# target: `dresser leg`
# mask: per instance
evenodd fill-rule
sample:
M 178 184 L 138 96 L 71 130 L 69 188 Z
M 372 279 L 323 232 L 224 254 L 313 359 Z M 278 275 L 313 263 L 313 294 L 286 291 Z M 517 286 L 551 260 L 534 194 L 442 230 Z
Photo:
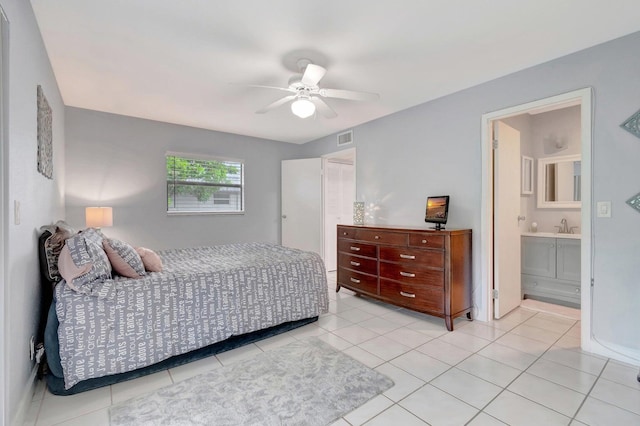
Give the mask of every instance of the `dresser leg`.
M 340 284 L 336 284 L 336 293 L 339 292 L 339 291 L 341 288 Z
M 471 311 L 467 312 L 466 316 L 469 321 L 473 321 Z
M 445 316 L 445 321 L 447 330 L 449 331 L 453 331 L 453 321 L 451 316 Z

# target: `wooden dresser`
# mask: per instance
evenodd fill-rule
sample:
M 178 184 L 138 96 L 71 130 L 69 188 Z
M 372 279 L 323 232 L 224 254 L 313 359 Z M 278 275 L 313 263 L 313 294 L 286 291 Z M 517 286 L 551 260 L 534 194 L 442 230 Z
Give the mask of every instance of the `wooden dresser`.
M 466 314 L 471 320 L 472 296 L 471 230 L 444 230 L 412 229 L 400 227 L 386 227 L 337 225 L 338 270 L 336 291 L 343 287 L 367 296 L 413 310 L 444 318 L 449 331 L 453 330 L 453 318 Z

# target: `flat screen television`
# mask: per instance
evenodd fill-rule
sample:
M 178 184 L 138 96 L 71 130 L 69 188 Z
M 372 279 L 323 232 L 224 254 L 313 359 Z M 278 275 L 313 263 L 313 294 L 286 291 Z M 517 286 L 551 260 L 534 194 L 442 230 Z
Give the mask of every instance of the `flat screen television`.
M 437 196 L 428 197 L 427 202 L 425 216 L 425 222 L 435 224 L 434 229 L 439 230 L 444 229 L 444 224 L 446 224 L 448 216 L 449 200 L 449 195 Z

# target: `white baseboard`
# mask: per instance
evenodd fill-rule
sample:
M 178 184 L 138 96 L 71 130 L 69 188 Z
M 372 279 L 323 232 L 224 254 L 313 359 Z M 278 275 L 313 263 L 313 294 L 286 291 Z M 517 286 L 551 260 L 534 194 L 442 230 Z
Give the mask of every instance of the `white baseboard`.
M 614 360 L 615 360 L 632 365 L 640 366 L 640 352 L 636 351 L 607 342 L 606 345 L 602 343 L 594 338 L 592 338 L 589 346 L 585 350 L 592 352 L 598 355 L 605 356 Z
M 35 380 L 37 373 L 38 369 L 38 365 L 36 363 L 33 368 L 29 377 L 28 384 L 20 400 L 16 414 L 15 418 L 10 422 L 10 425 L 23 425 L 25 421 L 27 413 L 31 405 L 33 398 L 34 391 L 35 385 Z

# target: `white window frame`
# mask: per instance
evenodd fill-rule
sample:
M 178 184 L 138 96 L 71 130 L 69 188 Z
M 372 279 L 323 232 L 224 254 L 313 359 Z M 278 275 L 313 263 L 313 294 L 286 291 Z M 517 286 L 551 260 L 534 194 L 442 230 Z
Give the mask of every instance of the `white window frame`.
M 188 153 L 167 151 L 164 156 L 165 164 L 165 171 L 166 177 L 165 188 L 167 201 L 165 205 L 167 214 L 171 216 L 190 215 L 225 215 L 244 214 L 245 210 L 245 182 L 244 175 L 245 163 L 243 159 Z M 213 211 L 209 210 L 169 210 L 169 193 L 170 177 L 166 170 L 166 164 L 167 158 L 172 156 L 190 160 L 205 161 L 232 162 L 239 163 L 241 167 L 240 174 L 240 185 L 234 184 L 224 184 L 218 185 L 214 184 L 209 186 L 234 187 L 240 187 L 240 210 L 234 210 Z M 221 206 L 221 204 L 216 205 Z

